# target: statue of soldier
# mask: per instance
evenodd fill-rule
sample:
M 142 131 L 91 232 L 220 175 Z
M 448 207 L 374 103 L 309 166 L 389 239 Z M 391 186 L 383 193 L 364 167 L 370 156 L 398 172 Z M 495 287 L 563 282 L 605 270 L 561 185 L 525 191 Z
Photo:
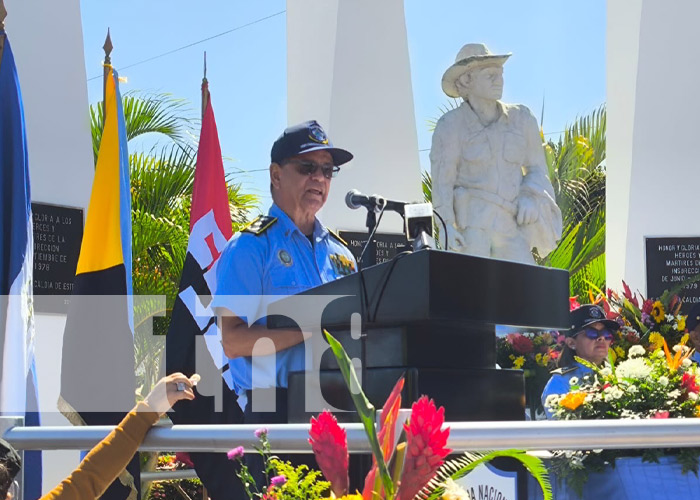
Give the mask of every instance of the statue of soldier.
M 463 253 L 533 264 L 532 248 L 536 248 L 540 255 L 545 256 L 554 249 L 562 231 L 562 219 L 547 172 L 541 136 L 536 119 L 526 106 L 505 104 L 500 101 L 503 89 L 503 65 L 511 54 L 495 55 L 483 44 L 467 44 L 459 51 L 454 64 L 447 69 L 442 78 L 442 89 L 449 97 L 462 97 L 464 102 L 441 117 L 434 131 L 430 155 L 434 206 L 446 222 L 449 249 Z

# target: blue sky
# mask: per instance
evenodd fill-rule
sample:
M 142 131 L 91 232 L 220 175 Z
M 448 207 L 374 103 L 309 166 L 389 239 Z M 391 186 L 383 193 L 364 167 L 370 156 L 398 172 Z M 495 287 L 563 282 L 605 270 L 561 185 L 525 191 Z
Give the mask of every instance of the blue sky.
M 112 63 L 129 82 L 121 87 L 122 93 L 131 90 L 166 92 L 191 101 L 193 117 L 199 114 L 203 51 L 207 50 L 208 76 L 223 155 L 230 159 L 224 165 L 248 191 L 260 195 L 262 208 L 269 206 L 267 169 L 271 144 L 286 125 L 286 0 L 215 0 L 191 3 L 175 0 L 81 0 L 89 98 L 91 104 L 101 99 L 101 66 L 106 29 L 110 26 L 114 47 Z M 504 102 L 526 104 L 538 118 L 545 98 L 544 132 L 553 138 L 578 116 L 586 114 L 605 102 L 605 47 L 606 1 L 598 0 L 585 2 L 497 0 L 477 2 L 468 0 L 404 0 L 417 130 L 422 168 L 429 169 L 430 132 L 426 122 L 440 115 L 439 108 L 449 100 L 440 89 L 440 78 L 464 43 L 485 42 L 494 53 L 513 52 L 506 64 Z M 235 31 L 141 64 L 145 60 L 238 27 Z M 377 93 L 391 90 L 378 88 Z

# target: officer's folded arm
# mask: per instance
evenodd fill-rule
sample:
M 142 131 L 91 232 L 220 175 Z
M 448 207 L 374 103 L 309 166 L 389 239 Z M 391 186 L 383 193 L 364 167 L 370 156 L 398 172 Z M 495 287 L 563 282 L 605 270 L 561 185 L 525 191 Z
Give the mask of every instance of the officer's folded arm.
M 256 349 L 255 355 L 270 355 L 298 344 L 304 341 L 305 336 L 300 329 L 268 329 L 262 325 L 248 326 L 247 322 L 229 312 L 230 315 L 222 315 L 222 342 L 225 355 L 230 359 L 247 356 L 252 356 L 257 341 L 264 338 L 272 339 L 272 345 L 268 342 L 261 342 Z

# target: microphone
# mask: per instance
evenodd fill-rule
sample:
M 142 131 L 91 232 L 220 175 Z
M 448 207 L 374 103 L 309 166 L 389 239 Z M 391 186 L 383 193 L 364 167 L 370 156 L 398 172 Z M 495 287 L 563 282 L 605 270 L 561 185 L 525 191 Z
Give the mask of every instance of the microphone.
M 357 189 L 353 189 L 347 192 L 345 199 L 346 205 L 351 209 L 357 209 L 364 206 L 368 211 L 380 212 L 382 209 L 396 212 L 403 215 L 405 206 L 407 202 L 388 200 L 380 195 L 375 194 L 370 196 L 361 194 Z

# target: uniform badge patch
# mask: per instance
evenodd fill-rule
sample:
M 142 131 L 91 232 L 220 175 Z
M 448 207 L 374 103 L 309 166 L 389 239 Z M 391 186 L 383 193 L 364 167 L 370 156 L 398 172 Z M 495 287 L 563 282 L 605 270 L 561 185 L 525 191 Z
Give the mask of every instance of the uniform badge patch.
M 278 258 L 283 265 L 287 267 L 290 267 L 293 263 L 292 257 L 291 256 L 286 250 L 282 249 L 278 251 Z
M 329 257 L 336 273 L 341 276 L 346 276 L 351 274 L 355 272 L 355 264 L 349 259 L 344 255 L 339 254 L 333 254 Z
M 319 125 L 313 123 L 309 129 L 309 138 L 315 142 L 323 144 L 327 144 L 328 140 L 326 135 Z

